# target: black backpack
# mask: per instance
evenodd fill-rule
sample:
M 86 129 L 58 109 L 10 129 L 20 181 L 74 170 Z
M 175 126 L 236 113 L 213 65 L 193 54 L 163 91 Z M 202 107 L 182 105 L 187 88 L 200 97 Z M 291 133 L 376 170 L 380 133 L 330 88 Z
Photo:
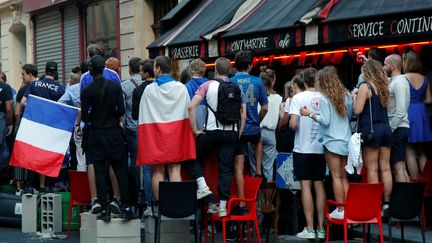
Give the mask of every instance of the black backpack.
M 231 125 L 238 124 L 240 120 L 240 112 L 242 100 L 241 95 L 241 91 L 238 85 L 234 83 L 225 81 L 220 79 L 214 79 L 220 83 L 218 90 L 218 102 L 217 109 L 215 112 L 207 103 L 207 107 L 212 111 L 215 116 L 217 121 L 216 124 L 218 127 L 218 122 L 224 125 Z

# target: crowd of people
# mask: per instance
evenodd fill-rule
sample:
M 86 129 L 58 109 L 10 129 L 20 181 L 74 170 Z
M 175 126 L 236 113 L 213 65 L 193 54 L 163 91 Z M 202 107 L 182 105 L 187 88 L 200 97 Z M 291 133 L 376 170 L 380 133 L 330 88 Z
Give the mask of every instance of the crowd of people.
M 423 75 L 419 56 L 411 51 L 402 55 L 391 54 L 381 63 L 374 59 L 372 49 L 368 58 L 364 56 L 357 89 L 349 91 L 342 82 L 335 67 L 327 66 L 319 70 L 311 67 L 301 71 L 285 84 L 285 92 L 281 96 L 273 89 L 276 79 L 276 72 L 266 67 L 261 67 L 259 78 L 250 74 L 253 66 L 251 51 L 241 51 L 236 54 L 234 68 L 229 59 L 222 57 L 216 58 L 214 77 L 206 78 L 206 64 L 200 59 L 191 60 L 179 83 L 171 75 L 172 67 L 171 60 L 165 56 L 143 60 L 136 56 L 129 60 L 130 79 L 122 82 L 119 76 L 119 62 L 114 59 L 105 60 L 103 50 L 93 43 L 87 49 L 89 59 L 73 70 L 65 87 L 57 81 L 57 62 L 47 62 L 44 76 L 38 79 L 38 72 L 35 64 L 22 65 L 22 84 L 14 99 L 11 87 L 5 84 L 6 76 L 2 73 L 0 85 L 0 128 L 3 148 L 7 137 L 17 131 L 29 94 L 80 107 L 70 148 L 77 170 L 87 171 L 92 202 L 90 211 L 105 221 L 109 221 L 112 213 L 119 213 L 123 219 L 131 219 L 137 216 L 132 208 L 142 199 L 145 206 L 143 217 L 156 215 L 160 180 L 181 181 L 181 170 L 185 169 L 197 183 L 197 199 L 208 199 L 208 213 L 218 213 L 221 218 L 229 214 L 244 214 L 249 211 L 243 202 L 227 213 L 227 202 L 233 177 L 239 198 L 244 197 L 244 172 L 263 179 L 263 184 L 275 178 L 275 161 L 279 146 L 280 135 L 293 137 L 293 162 L 295 178 L 300 181 L 302 203 L 307 226 L 297 236 L 301 238 L 324 238 L 324 205 L 326 197 L 324 182 L 327 167 L 331 174 L 334 196 L 337 202 L 344 202 L 349 186 L 347 172 L 354 173 L 347 165 L 349 145 L 353 130 L 363 134 L 362 155 L 368 183 L 384 182 L 383 211 L 387 210 L 393 181 L 407 182 L 412 178 L 419 178 L 426 161 L 424 143 L 432 141 L 432 135 L 426 104 L 432 103 L 431 91 L 427 78 Z M 15 167 L 16 186 L 25 195 L 33 195 L 35 187 L 41 192 L 49 192 L 56 180 L 39 175 L 39 186 L 34 185 L 36 173 Z M 215 151 L 218 171 L 217 198 L 208 185 L 202 166 Z M 339 206 L 329 215 L 335 218 L 344 218 L 344 206 Z M 144 193 L 145 199 L 132 195 L 132 187 Z M 107 180 L 112 188 L 111 199 L 107 200 Z M 351 127 L 351 120 L 357 120 L 355 128 Z M 293 133 L 281 133 L 285 129 L 291 129 Z M 314 222 L 315 211 L 318 222 Z

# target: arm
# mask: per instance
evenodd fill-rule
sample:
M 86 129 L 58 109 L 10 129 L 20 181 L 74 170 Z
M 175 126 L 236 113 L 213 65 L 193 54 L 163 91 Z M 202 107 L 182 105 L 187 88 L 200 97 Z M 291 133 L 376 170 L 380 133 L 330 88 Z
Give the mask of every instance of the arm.
M 313 120 L 318 122 L 321 125 L 325 127 L 328 127 L 330 123 L 330 117 L 331 113 L 330 109 L 330 105 L 325 98 L 321 98 L 320 101 L 319 107 L 320 111 L 320 114 L 319 115 L 311 112 L 306 108 L 301 108 L 301 115 L 304 116 L 310 116 Z
M 300 116 L 301 116 L 300 111 L 301 104 L 300 103 L 299 96 L 295 95 L 291 100 L 291 103 L 289 107 L 289 116 L 290 114 L 289 128 L 293 130 L 296 130 L 299 120 Z
M 5 109 L 6 113 L 7 123 L 8 130 L 7 135 L 10 135 L 12 133 L 13 127 L 13 115 L 12 100 L 7 100 L 5 103 Z
M 117 95 L 116 112 L 117 117 L 121 118 L 125 113 L 125 104 L 123 96 L 123 93 L 121 89 L 122 88 L 118 89 Z M 124 123 L 122 118 L 120 122 L 124 124 Z
M 370 95 L 370 92 L 368 88 L 367 84 L 362 84 L 359 89 L 359 90 L 358 94 L 353 94 L 353 102 L 354 102 L 353 106 L 353 110 L 354 114 L 358 115 L 361 114 L 364 108 L 365 103 L 367 99 Z
M 432 104 L 432 97 L 431 88 L 429 82 L 426 80 L 424 81 L 428 82 L 425 96 L 424 103 L 427 104 Z
M 267 113 L 268 111 L 268 104 L 264 104 L 266 105 L 261 105 L 261 109 L 259 113 L 260 122 L 261 121 L 262 121 Z
M 393 117 L 389 122 L 393 132 L 397 127 L 398 127 L 402 121 L 403 117 L 407 114 L 408 110 L 409 101 L 410 97 L 409 92 L 404 92 L 407 90 L 399 83 L 395 83 L 393 89 L 394 89 L 395 101 L 395 112 Z
M 241 107 L 241 119 L 239 133 L 238 131 L 239 137 L 242 135 L 246 121 L 246 105 L 244 102 Z
M 138 91 L 138 87 L 133 90 L 132 99 L 132 119 L 137 120 L 138 120 L 139 111 L 140 99 L 141 98 Z
M 299 116 L 292 114 L 290 116 L 289 127 L 291 128 L 289 129 L 296 130 L 296 128 L 298 124 L 298 122 Z
M 88 122 L 90 119 L 89 109 L 90 107 L 89 101 L 87 95 L 88 94 L 84 91 L 81 95 L 81 109 L 77 116 L 77 120 L 75 124 L 79 124 L 81 121 Z
M 289 119 L 289 114 L 288 116 L 290 104 L 291 102 L 291 98 L 288 98 L 285 103 L 284 106 L 281 103 L 280 112 L 281 113 L 280 116 L 279 129 L 285 129 L 286 125 L 288 125 Z
M 199 95 L 195 95 L 192 100 L 193 101 L 190 101 L 188 105 L 189 119 L 190 125 L 194 134 L 197 135 L 201 134 L 203 132 L 201 131 L 197 131 L 196 120 L 196 109 L 203 99 L 204 98 Z

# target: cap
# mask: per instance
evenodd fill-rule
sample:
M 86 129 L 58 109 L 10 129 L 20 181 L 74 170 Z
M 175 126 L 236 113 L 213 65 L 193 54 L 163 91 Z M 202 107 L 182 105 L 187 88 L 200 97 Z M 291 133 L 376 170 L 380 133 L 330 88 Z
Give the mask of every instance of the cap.
M 58 68 L 58 66 L 56 62 L 52 61 L 48 61 L 46 64 L 46 69 L 45 67 L 46 72 L 57 72 Z
M 92 67 L 94 69 L 101 69 L 105 68 L 105 58 L 103 58 L 103 57 L 99 55 L 97 55 L 93 56 L 90 60 L 90 67 Z

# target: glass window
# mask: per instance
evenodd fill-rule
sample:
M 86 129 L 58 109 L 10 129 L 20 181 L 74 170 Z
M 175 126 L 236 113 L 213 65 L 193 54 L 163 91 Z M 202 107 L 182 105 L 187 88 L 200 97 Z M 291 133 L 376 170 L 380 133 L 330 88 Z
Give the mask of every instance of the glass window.
M 105 50 L 105 57 L 119 57 L 119 52 L 117 44 L 117 19 L 116 0 L 101 0 L 89 4 L 86 13 L 86 29 L 87 45 L 92 44 L 97 44 Z

